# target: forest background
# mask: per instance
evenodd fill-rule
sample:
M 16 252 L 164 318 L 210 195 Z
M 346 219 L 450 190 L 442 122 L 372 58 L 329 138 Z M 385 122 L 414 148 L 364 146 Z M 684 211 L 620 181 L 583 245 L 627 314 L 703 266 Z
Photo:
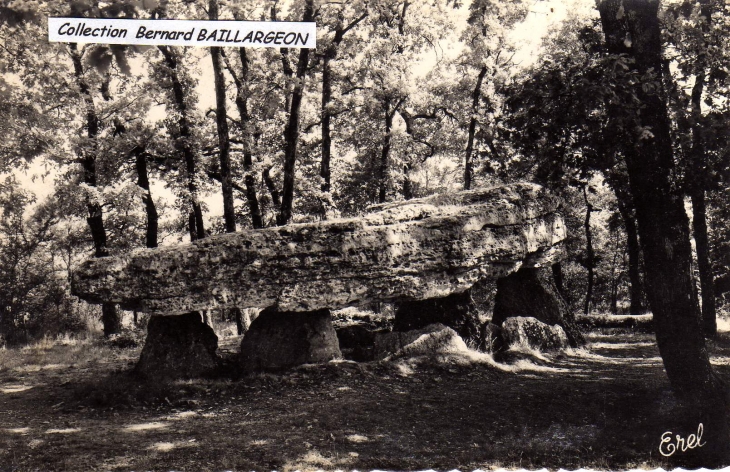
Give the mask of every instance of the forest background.
M 48 335 L 86 330 L 102 317 L 106 336 L 119 332 L 125 315 L 112 305 L 89 306 L 69 295 L 69 269 L 83 259 L 199 239 L 222 232 L 363 214 L 371 204 L 524 180 L 545 184 L 565 199 L 564 213 L 569 227 L 569 258 L 552 269 L 574 311 L 641 314 L 648 309 L 643 260 L 625 160 L 633 138 L 626 135 L 639 106 L 634 88 L 638 83 L 644 91 L 659 90 L 669 112 L 674 161 L 671 175 L 673 191 L 683 196 L 693 230 L 693 278 L 708 336 L 717 330 L 717 312 L 730 285 L 728 165 L 728 11 L 723 2 L 664 2 L 660 11 L 663 75 L 639 74 L 628 55 L 616 54 L 605 45 L 599 13 L 592 2 L 496 1 L 474 0 L 314 2 L 135 1 L 11 1 L 0 7 L 0 116 L 0 170 L 4 173 L 0 188 L 0 337 L 13 345 Z M 47 43 L 47 16 L 317 21 L 317 50 L 145 47 Z

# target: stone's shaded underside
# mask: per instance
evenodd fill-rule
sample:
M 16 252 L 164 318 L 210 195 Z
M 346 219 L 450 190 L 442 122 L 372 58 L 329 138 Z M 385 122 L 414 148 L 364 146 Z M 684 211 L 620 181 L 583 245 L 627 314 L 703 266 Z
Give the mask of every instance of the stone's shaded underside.
M 109 302 L 119 303 L 123 308 L 158 314 L 177 314 L 219 306 L 260 307 L 274 306 L 281 311 L 313 311 L 325 308 L 334 309 L 377 302 L 395 302 L 445 297 L 468 289 L 480 278 L 505 276 L 521 267 L 546 263 L 560 253 L 559 243 L 565 238 L 565 227 L 557 210 L 559 202 L 534 184 L 516 184 L 380 205 L 376 212 L 357 218 L 244 231 L 211 237 L 186 245 L 138 251 L 126 256 L 87 260 L 73 272 L 72 293 L 92 303 Z
M 551 275 L 550 270 L 534 268 L 522 268 L 516 272 L 498 280 L 492 323 L 501 326 L 509 317 L 532 317 L 549 325 L 559 324 L 565 332 L 572 347 L 576 347 L 585 343 L 583 336 L 579 330 L 567 305 L 558 292 Z
M 469 346 L 476 348 L 481 346 L 481 323 L 479 319 L 479 314 L 471 295 L 471 290 L 463 291 L 441 298 L 416 301 L 409 301 L 399 304 L 395 316 L 393 327 L 394 331 L 406 331 L 423 328 L 434 323 L 440 323 L 453 329 Z
M 279 312 L 271 307 L 263 310 L 251 324 L 242 341 L 240 355 L 243 368 L 247 371 L 278 370 L 309 363 L 321 363 L 342 358 L 336 333 L 332 324 L 330 311 L 326 309 L 309 312 Z
M 352 325 L 341 328 L 336 328 L 337 335 L 340 349 L 345 359 L 361 362 L 365 362 L 373 360 L 373 350 L 376 331 L 371 330 L 368 326 L 360 325 Z
M 199 313 L 189 313 L 174 317 L 152 316 L 149 321 L 147 329 L 148 333 L 145 344 L 135 369 L 136 372 L 150 379 L 165 378 L 188 378 L 197 377 L 209 373 L 217 367 L 218 359 L 216 354 L 218 339 L 212 328 L 204 323 Z

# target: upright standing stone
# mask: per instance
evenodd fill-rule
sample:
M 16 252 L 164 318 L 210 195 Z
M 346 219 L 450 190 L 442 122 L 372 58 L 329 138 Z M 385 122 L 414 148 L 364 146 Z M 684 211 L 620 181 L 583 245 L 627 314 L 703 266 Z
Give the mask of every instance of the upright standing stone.
M 251 324 L 242 341 L 241 348 L 241 362 L 245 371 L 278 370 L 309 363 L 322 363 L 342 358 L 336 333 L 332 324 L 330 311 L 326 309 L 309 312 L 281 312 L 271 307 L 263 310 Z
M 149 378 L 185 378 L 196 377 L 209 373 L 218 366 L 218 358 L 216 354 L 218 338 L 211 327 L 203 323 L 201 315 L 196 312 L 175 316 L 162 316 L 154 315 L 150 318 L 147 329 L 147 338 L 135 370 L 140 374 Z
M 576 347 L 586 342 L 576 325 L 567 305 L 558 292 L 552 279 L 552 275 L 548 270 L 536 268 L 522 268 L 516 272 L 497 280 L 497 291 L 492 322 L 500 327 L 508 317 L 532 317 L 549 325 L 559 324 L 563 329 L 567 336 L 571 346 Z

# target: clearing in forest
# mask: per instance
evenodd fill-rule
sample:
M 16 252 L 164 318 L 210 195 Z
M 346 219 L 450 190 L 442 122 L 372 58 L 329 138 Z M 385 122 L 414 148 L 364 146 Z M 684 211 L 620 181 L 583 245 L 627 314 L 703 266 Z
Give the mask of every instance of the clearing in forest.
M 495 364 L 487 355 L 468 353 L 435 359 L 408 359 L 387 363 L 359 364 L 347 361 L 301 367 L 285 373 L 145 384 L 129 374 L 139 348 L 120 350 L 88 342 L 45 342 L 23 350 L 0 350 L 0 468 L 18 470 L 229 470 L 368 469 L 405 470 L 433 468 L 441 470 L 504 467 L 598 468 L 667 467 L 658 449 L 663 431 L 691 432 L 692 426 L 678 414 L 653 336 L 621 330 L 593 330 L 588 336 L 590 347 L 551 357 L 512 354 L 511 365 Z M 712 346 L 713 363 L 724 379 L 730 377 L 730 337 L 724 332 Z M 239 337 L 222 341 L 222 355 L 234 356 Z

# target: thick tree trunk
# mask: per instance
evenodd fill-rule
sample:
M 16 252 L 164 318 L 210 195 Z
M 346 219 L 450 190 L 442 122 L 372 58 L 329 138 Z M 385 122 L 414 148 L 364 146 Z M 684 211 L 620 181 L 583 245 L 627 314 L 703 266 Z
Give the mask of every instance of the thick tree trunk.
M 635 217 L 630 205 L 633 202 L 627 201 L 631 197 L 626 190 L 616 192 L 617 199 L 619 210 L 623 220 L 627 238 L 627 249 L 629 258 L 628 265 L 628 270 L 630 286 L 630 314 L 637 315 L 644 313 L 647 309 L 644 305 L 644 289 L 641 274 L 641 251 Z
M 137 147 L 135 158 L 136 169 L 138 178 L 137 185 L 145 191 L 145 193 L 142 198 L 145 205 L 146 221 L 146 231 L 145 242 L 147 248 L 154 248 L 158 246 L 158 214 L 151 194 L 148 175 L 146 158 L 143 150 Z
M 190 141 L 192 137 L 188 116 L 188 108 L 185 102 L 185 92 L 177 72 L 178 59 L 173 51 L 166 46 L 158 46 L 169 69 L 173 92 L 173 98 L 180 116 L 178 122 L 179 127 L 176 146 L 181 149 L 185 163 L 187 178 L 187 185 L 190 196 L 191 209 L 189 215 L 189 232 L 192 240 L 201 239 L 206 237 L 201 206 L 198 199 L 198 192 L 195 180 L 197 162 Z
M 226 90 L 221 58 L 221 47 L 210 47 L 210 53 L 213 67 L 214 83 L 216 99 L 216 119 L 218 139 L 220 168 L 223 202 L 224 219 L 226 232 L 236 232 L 236 227 L 233 189 L 231 183 L 230 148 L 230 140 L 227 119 L 226 96 Z M 209 19 L 214 21 L 218 19 L 218 0 L 209 0 Z
M 481 94 L 481 89 L 483 80 L 488 70 L 486 66 L 483 66 L 479 73 L 475 87 L 472 96 L 472 104 L 470 122 L 468 132 L 468 138 L 466 150 L 464 174 L 464 189 L 467 190 L 471 189 L 473 174 L 473 168 L 472 159 L 473 147 L 477 123 L 477 115 L 479 107 L 479 102 Z
M 689 222 L 684 209 L 683 196 L 675 191 L 672 179 L 674 163 L 666 102 L 650 87 L 642 87 L 643 83 L 634 90 L 643 106 L 637 130 L 651 129 L 650 136 L 643 132 L 635 138 L 635 148 L 626 155 L 630 186 L 635 202 L 639 234 L 646 268 L 647 293 L 653 314 L 658 346 L 672 387 L 685 402 L 694 405 L 695 421 L 703 423 L 708 435 L 705 446 L 676 458 L 691 465 L 715 466 L 728 464 L 730 434 L 728 428 L 727 396 L 724 386 L 711 367 L 701 327 L 700 313 L 695 296 L 690 267 L 692 255 L 689 238 Z M 598 4 L 609 52 L 626 54 L 636 61 L 633 66 L 640 75 L 662 73 L 662 57 L 659 22 L 657 15 L 659 2 L 643 0 L 604 0 Z
M 87 135 L 94 149 L 91 151 L 85 150 L 82 160 L 83 174 L 83 182 L 90 187 L 97 187 L 96 160 L 96 154 L 97 150 L 96 141 L 98 137 L 100 123 L 89 87 L 84 78 L 83 63 L 75 42 L 69 45 L 76 79 L 86 110 L 86 121 Z M 108 255 L 107 238 L 103 220 L 103 211 L 100 203 L 87 197 L 86 203 L 88 212 L 87 222 L 91 233 L 95 251 L 95 257 L 103 257 Z M 114 304 L 110 303 L 102 303 L 102 320 L 104 328 L 104 335 L 108 337 L 121 331 L 121 320 Z
M 301 48 L 299 56 L 296 73 L 296 82 L 291 97 L 291 106 L 289 114 L 289 120 L 285 132 L 284 178 L 281 205 L 277 220 L 279 226 L 288 224 L 291 220 L 294 194 L 295 172 L 299 134 L 300 111 L 303 95 L 310 50 L 306 48 Z M 314 0 L 306 0 L 302 22 L 313 22 L 314 12 Z

